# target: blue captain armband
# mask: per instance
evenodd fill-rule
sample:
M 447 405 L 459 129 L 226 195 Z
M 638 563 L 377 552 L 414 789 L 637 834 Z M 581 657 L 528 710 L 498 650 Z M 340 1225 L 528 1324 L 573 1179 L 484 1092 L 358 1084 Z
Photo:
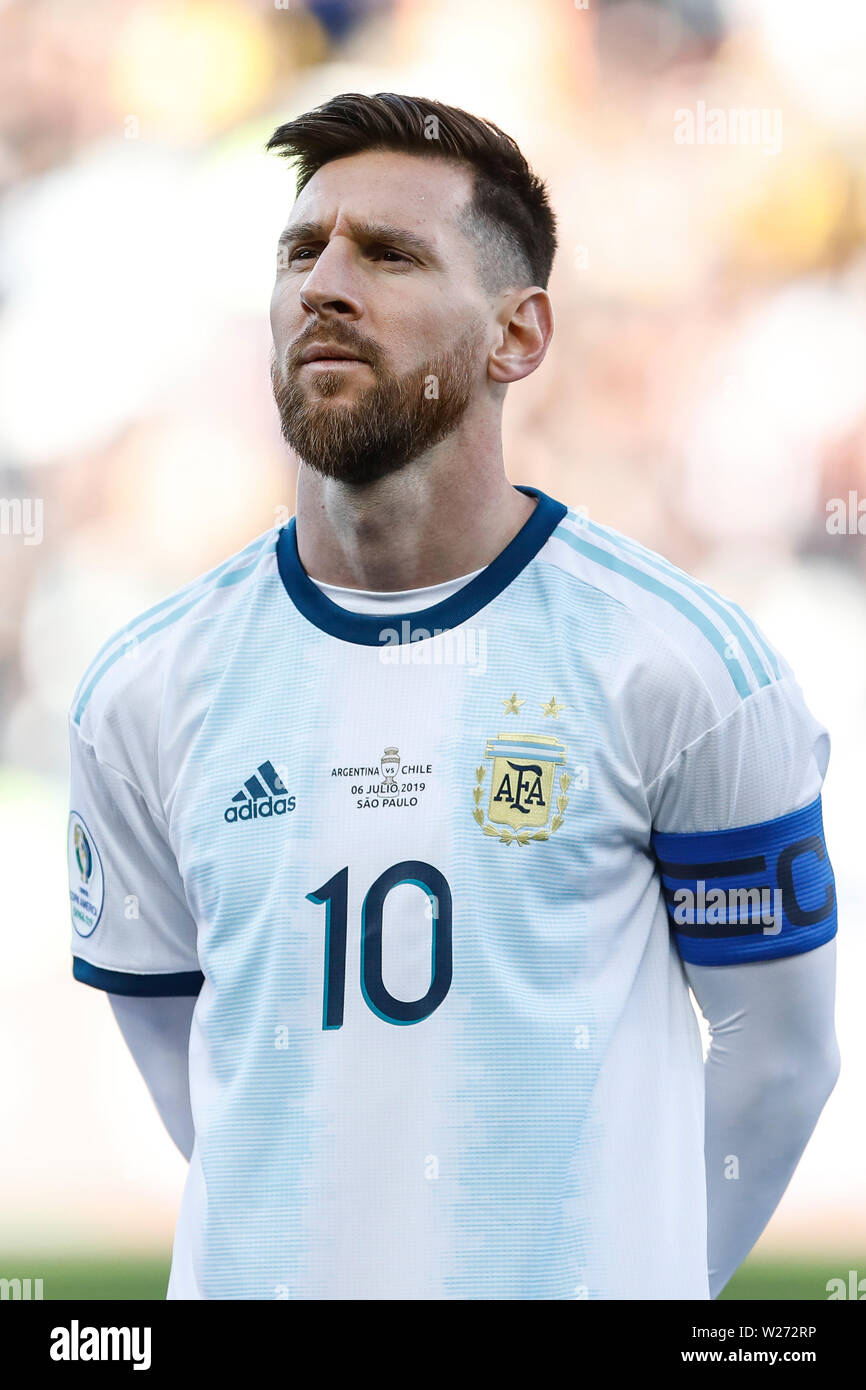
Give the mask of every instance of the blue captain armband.
M 834 876 L 825 845 L 820 796 L 807 807 L 778 819 L 722 831 L 690 834 L 653 833 L 652 838 L 669 919 L 682 960 L 696 964 L 721 965 L 785 957 L 809 951 L 833 938 L 838 928 Z

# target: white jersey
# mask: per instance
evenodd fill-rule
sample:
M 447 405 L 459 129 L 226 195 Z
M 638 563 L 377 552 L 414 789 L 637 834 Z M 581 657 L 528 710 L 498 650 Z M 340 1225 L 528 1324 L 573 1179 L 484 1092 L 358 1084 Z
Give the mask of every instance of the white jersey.
M 112 993 L 197 995 L 188 1054 L 195 1143 L 175 1239 L 169 1298 L 438 1299 L 708 1298 L 702 1049 L 681 960 L 723 964 L 795 954 L 827 942 L 837 930 L 831 869 L 822 842 L 820 792 L 830 745 L 782 658 L 737 606 L 616 531 L 588 522 L 534 487 L 537 507 L 495 561 L 436 604 L 402 615 L 347 611 L 314 584 L 299 563 L 293 519 L 152 609 L 110 640 L 82 678 L 71 708 L 72 787 L 69 844 L 75 977 Z

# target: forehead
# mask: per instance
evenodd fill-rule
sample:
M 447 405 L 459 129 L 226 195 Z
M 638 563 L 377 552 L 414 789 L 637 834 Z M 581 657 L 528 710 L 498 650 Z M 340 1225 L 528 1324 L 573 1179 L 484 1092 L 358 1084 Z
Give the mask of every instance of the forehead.
M 457 223 L 458 214 L 472 196 L 472 174 L 466 166 L 445 159 L 390 151 L 369 151 L 332 161 L 316 172 L 296 199 L 288 225 L 314 220 L 331 230 L 342 218 L 394 224 L 423 235 L 428 239 L 446 241 L 463 235 Z

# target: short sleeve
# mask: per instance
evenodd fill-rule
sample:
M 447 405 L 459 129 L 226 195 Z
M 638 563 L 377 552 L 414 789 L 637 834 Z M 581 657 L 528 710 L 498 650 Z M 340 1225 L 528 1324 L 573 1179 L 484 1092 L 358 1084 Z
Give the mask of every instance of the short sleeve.
M 672 931 L 682 958 L 689 963 L 720 965 L 779 958 L 814 949 L 837 934 L 837 913 L 834 877 L 824 838 L 821 791 L 829 759 L 829 733 L 810 713 L 794 676 L 787 669 L 781 678 L 749 695 L 730 713 L 681 751 L 647 788 L 653 828 L 652 843 Z
M 164 821 L 148 806 L 139 790 L 121 772 L 102 763 L 76 724 L 70 720 L 70 812 L 68 828 L 68 862 L 72 928 L 73 974 L 80 981 L 116 994 L 162 996 L 197 995 L 203 981 L 196 949 L 196 924 L 190 913 Z

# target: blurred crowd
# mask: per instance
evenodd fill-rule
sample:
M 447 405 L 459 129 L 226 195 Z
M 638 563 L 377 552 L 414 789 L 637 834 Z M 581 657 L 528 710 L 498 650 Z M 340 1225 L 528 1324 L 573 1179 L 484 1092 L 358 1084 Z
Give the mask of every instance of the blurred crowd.
M 171 1227 L 183 1173 L 107 1017 L 69 978 L 64 873 L 66 714 L 75 684 L 108 634 L 293 511 L 296 473 L 270 396 L 268 308 L 278 236 L 293 202 L 292 172 L 263 148 L 275 126 L 340 92 L 393 90 L 461 105 L 507 129 L 551 188 L 561 245 L 552 281 L 556 336 L 542 369 L 508 392 L 504 452 L 511 481 L 532 484 L 644 542 L 747 606 L 788 658 L 835 743 L 824 813 L 840 890 L 842 1082 L 778 1217 L 837 1241 L 864 1240 L 861 979 L 866 954 L 857 919 L 866 902 L 860 814 L 866 744 L 866 8 L 838 0 L 556 0 L 40 0 L 0 0 L 0 835 L 7 850 L 4 1023 L 9 1057 L 0 1107 L 16 1140 L 0 1153 L 3 1219 L 30 1241 L 38 1216 L 54 1241 L 67 1218 L 106 1238 L 114 1220 L 165 1236 Z
M 0 492 L 7 501 L 1 538 L 0 750 L 12 764 L 63 774 L 63 712 L 76 679 L 107 632 L 270 525 L 278 508 L 293 508 L 294 463 L 280 440 L 268 380 L 267 309 L 275 240 L 293 199 L 291 171 L 262 148 L 276 124 L 342 90 L 395 90 L 437 97 L 490 117 L 509 131 L 550 186 L 561 230 L 553 281 L 556 339 L 541 371 L 508 393 L 505 456 L 512 481 L 532 482 L 751 600 L 769 575 L 803 556 L 824 560 L 855 599 L 865 575 L 856 503 L 866 495 L 866 15 L 836 0 L 817 13 L 796 2 L 539 0 L 199 0 L 182 4 L 151 0 L 13 0 L 0 7 Z M 827 528 L 830 499 L 845 499 L 847 525 Z

